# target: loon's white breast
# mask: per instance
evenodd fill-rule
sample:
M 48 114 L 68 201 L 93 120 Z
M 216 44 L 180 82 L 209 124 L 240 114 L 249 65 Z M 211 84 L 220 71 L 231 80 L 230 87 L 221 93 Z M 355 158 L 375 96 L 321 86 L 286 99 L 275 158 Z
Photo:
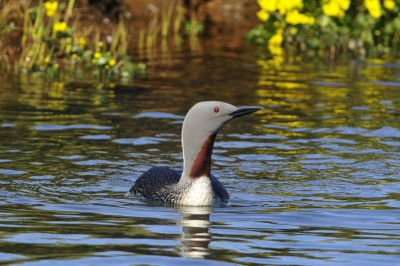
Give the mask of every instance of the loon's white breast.
M 210 177 L 206 176 L 202 176 L 197 178 L 191 182 L 190 186 L 184 194 L 179 203 L 184 205 L 201 206 L 213 205 L 218 201 L 213 189 Z

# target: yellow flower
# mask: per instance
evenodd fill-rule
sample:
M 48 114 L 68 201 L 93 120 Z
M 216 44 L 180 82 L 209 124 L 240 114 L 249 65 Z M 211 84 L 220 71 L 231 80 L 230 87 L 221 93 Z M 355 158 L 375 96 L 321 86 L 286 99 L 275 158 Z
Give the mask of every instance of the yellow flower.
M 116 64 L 116 60 L 115 59 L 111 59 L 108 63 L 108 65 L 112 67 Z
M 310 17 L 304 14 L 300 14 L 298 10 L 296 9 L 293 10 L 288 12 L 285 19 L 287 23 L 294 25 L 301 24 L 306 24 L 313 25 L 315 20 L 314 17 Z
M 382 15 L 381 11 L 381 7 L 380 2 L 379 0 L 365 0 L 365 5 L 368 10 L 370 15 L 374 18 L 378 18 Z
M 394 8 L 396 5 L 394 1 L 392 0 L 384 0 L 383 6 L 387 9 L 390 10 L 394 9 Z
M 294 25 L 295 25 L 299 24 L 300 20 L 300 15 L 298 10 L 296 8 L 295 10 L 288 12 L 285 19 L 287 23 Z
M 86 42 L 85 38 L 81 37 L 78 39 L 78 44 L 81 49 L 84 49 L 85 45 L 86 47 Z
M 45 57 L 44 61 L 47 65 L 50 61 L 50 58 L 49 57 Z
M 266 11 L 272 12 L 277 10 L 277 4 L 278 0 L 259 0 L 257 1 L 261 8 Z
M 67 44 L 65 48 L 65 52 L 68 53 L 70 53 L 72 49 L 72 45 L 71 44 Z
M 268 45 L 277 46 L 281 46 L 281 45 L 283 41 L 283 34 L 282 36 L 283 30 L 279 29 L 276 34 L 273 35 L 268 41 Z
M 369 11 L 371 16 L 374 18 L 379 18 L 382 14 L 380 9 L 374 9 Z
M 345 11 L 348 10 L 348 9 L 350 5 L 350 0 L 336 0 L 338 3 L 341 9 Z
M 283 51 L 282 47 L 279 46 L 269 45 L 268 44 L 268 48 L 272 55 L 277 56 L 281 56 L 283 55 Z
M 103 54 L 99 52 L 95 52 L 97 53 L 94 53 L 94 58 L 96 59 L 101 57 L 102 55 Z
M 298 9 L 296 10 L 301 10 L 303 7 L 303 0 L 257 0 L 258 3 L 262 10 L 257 13 L 257 16 L 263 21 L 267 20 L 269 17 L 269 13 L 272 12 L 278 11 L 280 15 L 284 15 L 289 12 Z
M 56 22 L 55 24 L 54 22 L 53 29 L 54 31 L 59 32 L 65 31 L 67 28 L 67 26 L 66 22 Z
M 265 21 L 269 19 L 270 15 L 266 10 L 263 9 L 257 12 L 258 19 L 259 18 L 261 21 Z
M 324 3 L 322 7 L 323 9 L 324 14 L 328 16 L 333 17 L 343 18 L 345 14 L 345 11 L 347 11 L 350 5 L 350 0 L 324 0 Z
M 303 8 L 303 4 L 302 0 L 280 0 L 278 4 L 279 13 L 282 15 L 283 15 L 290 11 L 295 10 L 295 9 L 300 10 Z
M 335 16 L 339 16 L 341 10 L 339 4 L 335 1 L 330 1 L 322 6 L 324 14 L 328 16 L 334 17 Z
M 46 12 L 46 16 L 48 17 L 52 17 L 54 16 L 56 11 L 58 7 L 58 1 L 49 2 L 51 1 L 44 3 L 44 7 Z

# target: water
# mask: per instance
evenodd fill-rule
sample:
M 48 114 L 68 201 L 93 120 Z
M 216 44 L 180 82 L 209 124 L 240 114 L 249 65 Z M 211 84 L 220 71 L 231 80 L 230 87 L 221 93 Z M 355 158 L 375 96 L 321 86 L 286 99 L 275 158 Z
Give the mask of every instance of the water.
M 254 265 L 396 265 L 400 257 L 400 64 L 380 62 L 354 62 L 336 65 L 317 63 L 279 65 L 272 61 L 256 59 L 250 56 L 183 56 L 150 68 L 146 78 L 136 78 L 134 86 L 119 86 L 104 88 L 76 83 L 70 85 L 46 84 L 2 76 L 0 103 L 0 263 L 15 265 L 118 265 L 150 264 L 155 265 L 229 265 L 233 264 Z M 215 144 L 212 170 L 231 194 L 230 206 L 200 207 L 175 207 L 125 195 L 138 176 L 152 166 L 167 166 L 179 169 L 182 165 L 180 139 L 181 123 L 186 112 L 195 102 L 213 99 L 240 105 L 258 105 L 264 107 L 262 111 L 233 121 L 221 131 Z

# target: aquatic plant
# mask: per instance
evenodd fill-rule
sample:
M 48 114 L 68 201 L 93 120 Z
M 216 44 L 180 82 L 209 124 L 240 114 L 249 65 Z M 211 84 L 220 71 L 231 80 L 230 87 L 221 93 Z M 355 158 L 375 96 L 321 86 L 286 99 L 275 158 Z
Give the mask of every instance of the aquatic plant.
M 13 73 L 26 73 L 46 77 L 49 82 L 59 81 L 61 75 L 76 78 L 84 72 L 102 82 L 114 80 L 125 81 L 131 81 L 135 71 L 141 74 L 145 73 L 146 65 L 141 62 L 134 64 L 128 47 L 137 47 L 140 60 L 152 58 L 155 52 L 155 48 L 161 39 L 163 53 L 169 50 L 166 38 L 173 36 L 178 47 L 182 39 L 179 35 L 184 33 L 182 26 L 186 20 L 183 7 L 175 0 L 164 3 L 160 13 L 156 6 L 148 5 L 152 17 L 148 24 L 143 23 L 138 30 L 133 27 L 128 29 L 126 16 L 122 13 L 117 19 L 106 31 L 94 23 L 89 24 L 82 18 L 83 14 L 78 11 L 72 16 L 75 0 L 64 2 L 53 0 L 38 0 L 34 5 L 29 1 L 22 1 L 13 0 L 5 2 L 0 1 L 0 68 Z M 202 13 L 196 17 L 191 17 L 190 21 L 197 24 L 198 29 L 202 24 Z M 16 36 L 11 43 L 10 36 L 13 32 Z M 136 40 L 136 45 L 131 41 Z
M 296 0 L 291 1 L 283 0 L 256 0 L 261 8 L 256 14 L 262 23 L 251 30 L 247 36 L 248 41 L 261 45 L 265 45 L 273 55 L 283 55 L 281 49 L 285 48 L 289 58 L 296 58 L 297 54 L 320 55 L 328 55 L 332 60 L 342 55 L 358 58 L 373 57 L 379 55 L 389 56 L 394 55 L 400 51 L 399 39 L 400 33 L 400 3 L 394 0 L 364 0 L 360 1 L 340 0 L 314 0 L 310 1 Z
M 5 69 L 16 73 L 27 73 L 44 76 L 51 82 L 59 81 L 61 67 L 64 73 L 72 77 L 76 77 L 76 71 L 81 72 L 82 68 L 92 73 L 91 75 L 97 77 L 102 81 L 122 77 L 133 76 L 132 60 L 126 56 L 129 38 L 125 21 L 121 18 L 112 33 L 112 37 L 105 46 L 100 40 L 101 30 L 99 26 L 92 26 L 88 27 L 80 22 L 79 14 L 72 19 L 72 11 L 74 7 L 75 0 L 69 0 L 67 5 L 54 1 L 45 1 L 39 0 L 37 4 L 31 7 L 29 1 L 10 1 L 2 5 L 0 32 L 0 44 L 8 49 L 4 49 L 0 56 L 0 62 L 4 62 Z M 10 51 L 11 47 L 5 39 L 10 31 L 6 31 L 12 26 L 15 30 L 21 32 L 20 49 L 18 56 Z M 22 27 L 17 28 L 14 26 L 19 20 L 23 20 Z M 12 21 L 13 17 L 17 22 Z

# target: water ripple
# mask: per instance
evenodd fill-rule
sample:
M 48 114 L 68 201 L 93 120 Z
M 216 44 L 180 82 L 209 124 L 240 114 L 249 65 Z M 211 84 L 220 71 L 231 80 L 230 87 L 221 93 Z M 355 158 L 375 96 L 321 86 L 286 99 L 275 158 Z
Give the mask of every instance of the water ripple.
M 25 174 L 28 172 L 16 170 L 4 169 L 0 169 L 0 174 L 11 175 L 18 175 Z
M 113 140 L 113 142 L 120 144 L 124 144 L 143 145 L 153 145 L 166 140 L 167 139 L 162 138 L 150 137 L 142 137 L 140 138 L 135 138 L 137 139 L 132 138 L 118 139 Z
M 100 140 L 109 140 L 110 138 L 110 136 L 108 135 L 84 135 L 86 136 L 82 136 L 79 138 L 85 139 Z
M 108 126 L 88 125 L 82 124 L 70 125 L 66 125 L 48 124 L 44 124 L 42 125 L 38 125 L 33 127 L 34 129 L 39 130 L 60 130 L 79 129 L 85 129 L 104 130 L 108 130 L 112 128 Z
M 368 133 L 363 134 L 363 136 L 368 137 L 389 138 L 388 137 L 400 138 L 400 131 L 399 129 L 388 126 L 381 128 L 370 132 Z
M 177 115 L 169 113 L 163 112 L 143 112 L 145 113 L 141 113 L 133 117 L 138 118 L 143 118 L 147 117 L 154 118 L 160 118 L 175 119 L 179 119 L 183 120 L 184 118 L 184 116 Z

